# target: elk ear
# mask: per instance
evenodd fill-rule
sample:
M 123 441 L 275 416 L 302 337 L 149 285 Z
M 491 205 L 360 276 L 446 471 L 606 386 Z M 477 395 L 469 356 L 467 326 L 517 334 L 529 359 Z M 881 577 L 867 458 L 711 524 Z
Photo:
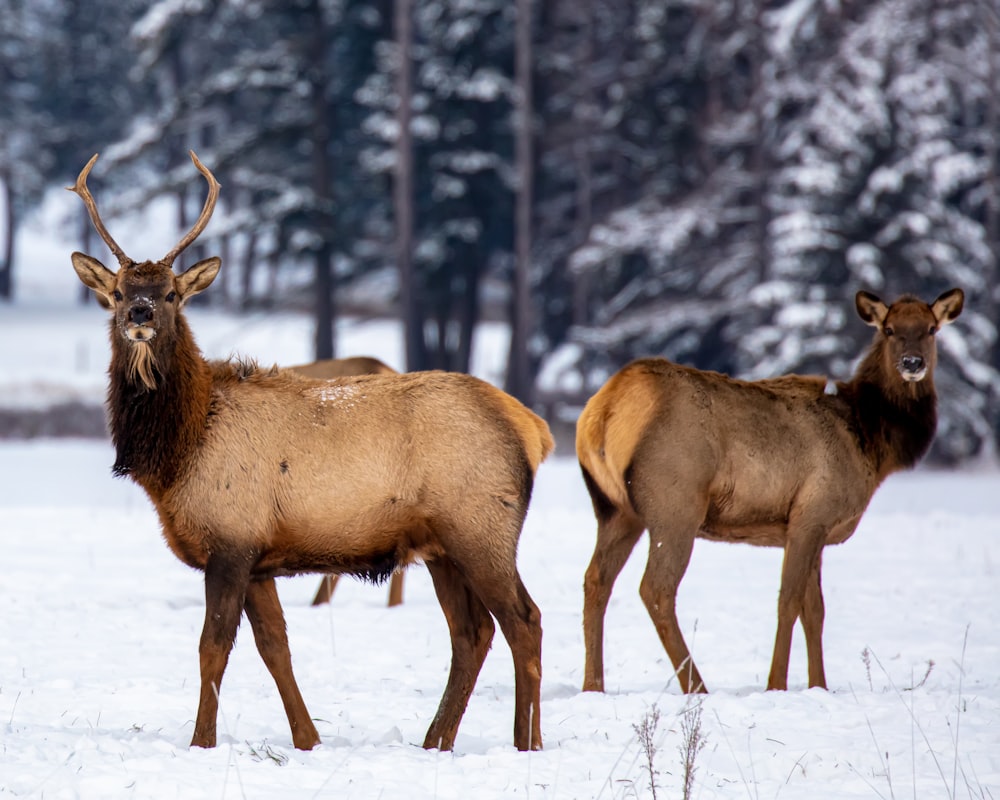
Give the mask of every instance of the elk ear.
M 72 265 L 81 281 L 94 292 L 97 299 L 101 306 L 109 310 L 113 308 L 112 296 L 117 282 L 117 275 L 94 258 L 79 252 L 74 252 L 71 256 Z
M 194 296 L 206 289 L 216 277 L 221 265 L 221 259 L 217 257 L 212 257 L 198 262 L 176 277 L 175 287 L 180 297 L 181 305 Z
M 934 302 L 931 307 L 932 311 L 940 325 L 951 324 L 960 314 L 964 305 L 964 294 L 962 290 L 958 288 L 954 288 L 940 295 Z
M 871 326 L 880 327 L 884 321 L 888 312 L 888 308 L 882 300 L 874 295 L 864 291 L 859 291 L 856 296 L 856 307 L 859 315 L 864 322 Z

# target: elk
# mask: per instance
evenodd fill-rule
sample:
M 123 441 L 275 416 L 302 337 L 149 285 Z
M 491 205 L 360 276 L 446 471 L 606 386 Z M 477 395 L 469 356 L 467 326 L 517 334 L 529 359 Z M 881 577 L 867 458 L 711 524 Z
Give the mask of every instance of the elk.
M 952 288 L 930 304 L 906 294 L 889 306 L 868 292 L 857 292 L 855 305 L 862 321 L 875 328 L 873 342 L 849 381 L 832 383 L 820 376 L 789 376 L 748 382 L 651 357 L 633 362 L 612 376 L 587 403 L 577 422 L 576 450 L 597 521 L 597 542 L 584 578 L 585 691 L 604 691 L 604 617 L 614 582 L 644 529 L 649 531 L 649 553 L 639 592 L 685 693 L 707 691 L 678 626 L 675 606 L 678 587 L 689 562 L 695 538 L 784 548 L 777 613 L 778 623 L 767 689 L 786 689 L 793 625 L 800 619 L 806 638 L 809 687 L 826 687 L 822 645 L 824 609 L 820 577 L 823 546 L 842 543 L 852 535 L 875 490 L 889 474 L 913 466 L 929 448 L 936 429 L 936 331 L 958 318 L 964 303 L 963 291 Z
M 397 374 L 396 370 L 377 358 L 369 356 L 356 356 L 347 358 L 329 359 L 323 359 L 305 364 L 295 365 L 287 368 L 301 375 L 312 378 L 327 380 L 348 376 L 352 376 L 364 374 Z
M 176 275 L 171 264 L 204 230 L 214 209 L 220 185 L 192 151 L 191 159 L 209 184 L 208 197 L 195 225 L 162 260 L 137 262 L 127 257 L 105 228 L 86 182 L 97 155 L 82 170 L 73 189 L 84 201 L 96 230 L 120 263 L 116 273 L 85 253 L 71 254 L 76 275 L 111 309 L 108 421 L 116 453 L 113 474 L 131 478 L 146 491 L 157 511 L 167 545 L 181 561 L 204 572 L 206 607 L 199 647 L 200 695 L 191 746 L 215 747 L 219 689 L 243 612 L 249 619 L 258 651 L 276 683 L 297 749 L 310 749 L 320 742 L 293 675 L 284 617 L 274 578 L 309 572 L 350 574 L 378 581 L 418 557 L 425 561 L 449 628 L 453 654 L 446 688 L 423 743 L 425 748 L 450 749 L 498 623 L 512 651 L 515 681 L 514 744 L 519 750 L 540 749 L 541 624 L 539 610 L 524 587 L 516 566 L 517 545 L 538 465 L 555 446 L 546 423 L 512 397 L 471 375 L 438 372 L 358 376 L 329 383 L 243 361 L 207 362 L 200 353 L 181 308 L 211 284 L 221 266 L 218 256 L 204 259 Z
M 310 363 L 292 366 L 287 368 L 301 375 L 324 380 L 331 380 L 342 377 L 364 374 L 397 374 L 395 370 L 377 358 L 366 355 L 335 359 L 322 359 Z M 323 575 L 312 602 L 313 607 L 330 602 L 339 578 L 336 574 Z M 394 607 L 403 603 L 403 572 L 393 572 L 390 581 L 387 606 Z

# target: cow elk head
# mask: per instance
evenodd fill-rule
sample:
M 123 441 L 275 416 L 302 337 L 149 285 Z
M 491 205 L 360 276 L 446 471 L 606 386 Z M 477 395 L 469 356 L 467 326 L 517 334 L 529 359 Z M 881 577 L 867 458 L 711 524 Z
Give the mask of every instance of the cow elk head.
M 955 288 L 943 293 L 930 305 L 911 295 L 906 295 L 890 306 L 874 295 L 863 291 L 857 293 L 856 300 L 857 311 L 864 322 L 878 330 L 877 336 L 884 337 L 884 353 L 890 367 L 895 369 L 903 380 L 909 383 L 917 383 L 933 373 L 936 362 L 936 333 L 945 325 L 955 320 L 963 310 L 964 298 L 963 290 Z

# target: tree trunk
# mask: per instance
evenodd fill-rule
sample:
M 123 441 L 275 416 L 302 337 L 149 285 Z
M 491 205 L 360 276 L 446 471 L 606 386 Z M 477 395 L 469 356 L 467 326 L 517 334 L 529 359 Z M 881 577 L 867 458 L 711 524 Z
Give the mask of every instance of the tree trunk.
M 3 185 L 5 216 L 5 231 L 6 235 L 3 256 L 0 260 L 0 298 L 7 299 L 13 299 L 13 262 L 15 253 L 16 217 L 14 206 L 14 196 L 8 176 L 2 175 L 0 179 Z
M 764 26 L 764 0 L 750 0 L 753 4 L 753 32 L 750 47 L 752 63 L 753 85 L 751 102 L 754 106 L 754 141 L 751 146 L 751 169 L 754 186 L 754 210 L 756 217 L 754 238 L 757 264 L 757 283 L 765 283 L 769 275 L 769 251 L 768 230 L 770 215 L 767 205 L 767 184 L 770 172 L 767 133 L 765 90 L 763 71 L 766 55 L 766 32 Z
M 238 306 L 244 311 L 249 309 L 252 301 L 253 289 L 253 279 L 256 271 L 257 245 L 257 234 L 255 229 L 251 229 L 248 233 L 243 258 L 241 297 Z
M 584 76 L 584 89 L 576 121 L 580 126 L 580 135 L 573 147 L 576 164 L 577 185 L 576 190 L 574 248 L 583 246 L 589 237 L 593 216 L 593 167 L 591 150 L 595 119 L 600 112 L 592 75 L 594 67 L 594 17 L 593 0 L 586 0 L 584 6 L 581 56 L 577 63 L 578 74 Z M 571 318 L 574 325 L 585 325 L 589 318 L 590 269 L 569 276 L 573 294 Z
M 335 277 L 333 273 L 333 248 L 329 238 L 332 234 L 333 227 L 330 217 L 332 167 L 330 155 L 330 132 L 323 63 L 328 36 L 323 23 L 323 13 L 319 2 L 313 2 L 309 9 L 315 19 L 311 45 L 310 68 L 314 77 L 312 83 L 312 149 L 313 201 L 316 205 L 313 216 L 317 232 L 323 239 L 316 253 L 314 262 L 316 297 L 315 315 L 316 321 L 315 359 L 333 358 L 336 352 L 335 321 Z
M 331 262 L 331 248 L 325 241 L 317 251 L 314 262 L 316 294 L 316 325 L 315 356 L 316 360 L 333 358 L 335 353 L 334 283 Z
M 396 255 L 399 274 L 399 299 L 403 328 L 406 371 L 427 369 L 427 354 L 424 339 L 420 296 L 412 257 L 414 218 L 413 183 L 413 152 L 410 126 L 412 115 L 412 21 L 411 0 L 395 0 L 395 35 L 398 60 L 396 82 L 397 103 L 396 119 L 398 131 L 396 146 L 396 164 L 393 199 L 395 221 Z
M 533 165 L 531 43 L 532 0 L 517 0 L 515 71 L 517 91 L 515 158 L 518 177 L 515 216 L 515 263 L 511 310 L 511 331 L 506 390 L 527 405 L 531 405 L 533 398 L 533 380 L 530 355 L 528 351 L 528 337 L 531 326 L 530 287 L 530 273 Z

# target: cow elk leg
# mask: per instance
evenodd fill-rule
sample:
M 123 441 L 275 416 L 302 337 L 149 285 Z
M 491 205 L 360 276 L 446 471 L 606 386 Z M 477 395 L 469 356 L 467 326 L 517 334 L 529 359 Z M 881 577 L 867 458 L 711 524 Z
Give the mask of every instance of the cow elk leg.
M 452 646 L 452 659 L 448 682 L 437 712 L 427 732 L 423 747 L 428 749 L 452 750 L 458 727 L 493 639 L 495 628 L 492 618 L 484 605 L 470 589 L 463 576 L 449 560 L 442 559 L 426 562 L 436 593 L 448 624 Z
M 199 648 L 201 685 L 199 703 L 191 745 L 208 748 L 215 746 L 219 695 L 222 679 L 235 638 L 244 606 L 250 571 L 248 564 L 234 562 L 219 556 L 211 556 L 205 568 L 206 609 L 204 625 Z
M 806 588 L 801 619 L 807 646 L 809 687 L 826 688 L 826 683 L 822 644 L 822 635 L 825 612 L 821 583 L 821 552 L 811 572 Z
M 650 527 L 650 547 L 647 567 L 640 584 L 640 595 L 655 626 L 662 643 L 674 667 L 681 689 L 686 693 L 705 693 L 707 689 L 694 663 L 681 631 L 676 613 L 676 597 L 679 584 L 689 563 L 693 547 L 696 524 L 675 523 L 668 528 L 657 525 Z
M 787 690 L 787 679 L 794 622 L 803 614 L 806 602 L 807 588 L 814 579 L 816 589 L 809 589 L 810 599 L 815 603 L 814 593 L 819 594 L 819 559 L 823 548 L 824 534 L 822 530 L 804 530 L 790 520 L 788 541 L 785 549 L 778 606 L 778 622 L 768 686 L 769 690 Z M 809 633 L 816 632 L 818 621 L 814 606 L 807 622 L 804 618 L 803 625 L 807 632 L 807 644 L 810 638 Z M 818 640 L 816 645 L 809 645 L 810 681 L 815 677 L 813 659 L 821 657 Z
M 327 574 L 322 577 L 316 593 L 310 605 L 316 606 L 328 603 L 331 601 L 340 576 L 333 574 Z M 388 592 L 387 607 L 394 607 L 403 604 L 403 572 L 397 571 L 391 575 Z
M 309 750 L 320 743 L 319 735 L 309 715 L 293 674 L 284 616 L 277 593 L 274 578 L 257 582 L 251 582 L 247 591 L 245 609 L 253 631 L 257 648 L 265 664 L 275 681 L 290 725 L 294 747 L 303 750 Z
M 311 605 L 316 606 L 329 603 L 331 600 L 340 576 L 333 574 L 324 574 L 321 580 Z
M 599 517 L 597 539 L 593 555 L 585 575 L 583 621 L 585 648 L 585 667 L 583 691 L 604 691 L 604 665 L 603 656 L 605 615 L 614 584 L 643 530 L 641 523 L 632 516 L 616 510 L 608 517 Z

